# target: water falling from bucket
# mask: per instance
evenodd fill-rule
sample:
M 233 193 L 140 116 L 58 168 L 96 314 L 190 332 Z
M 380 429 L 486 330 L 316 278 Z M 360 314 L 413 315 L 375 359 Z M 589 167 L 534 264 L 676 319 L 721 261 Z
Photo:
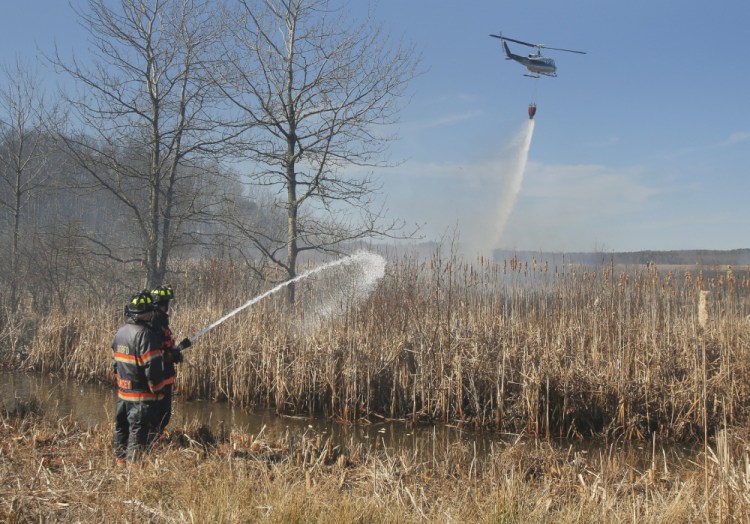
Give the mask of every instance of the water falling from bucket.
M 520 192 L 529 154 L 535 123 L 534 119 L 529 119 L 527 125 L 513 144 L 518 144 L 518 154 L 511 168 L 511 177 L 507 192 L 503 196 L 498 207 L 498 214 L 493 231 L 494 236 L 492 244 L 492 248 L 497 248 L 513 211 Z
M 348 283 L 339 282 L 338 290 L 345 293 L 349 300 L 366 298 L 374 289 L 378 281 L 384 276 L 386 263 L 384 258 L 377 254 L 363 251 L 359 251 L 354 254 L 328 263 L 312 269 L 290 280 L 284 282 L 245 303 L 226 314 L 191 337 L 189 341 L 193 342 L 208 332 L 233 316 L 263 299 L 283 289 L 291 284 L 338 266 L 347 267 L 351 269 L 357 268 L 354 278 L 348 279 Z M 326 301 L 328 305 L 318 309 L 316 313 L 318 319 L 331 315 L 334 311 L 330 301 Z

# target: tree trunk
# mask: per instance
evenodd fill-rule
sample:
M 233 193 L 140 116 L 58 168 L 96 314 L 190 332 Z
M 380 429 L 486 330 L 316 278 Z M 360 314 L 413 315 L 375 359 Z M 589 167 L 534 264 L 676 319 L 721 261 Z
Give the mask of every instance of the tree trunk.
M 296 199 L 296 182 L 294 178 L 294 165 L 292 162 L 287 168 L 287 175 L 289 180 L 288 189 L 288 227 L 287 232 L 288 238 L 287 261 L 287 272 L 288 280 L 293 280 L 296 276 L 296 267 L 298 254 L 297 233 L 297 225 L 298 205 Z M 293 305 L 295 301 L 295 284 L 290 284 L 287 288 L 287 299 L 289 305 Z

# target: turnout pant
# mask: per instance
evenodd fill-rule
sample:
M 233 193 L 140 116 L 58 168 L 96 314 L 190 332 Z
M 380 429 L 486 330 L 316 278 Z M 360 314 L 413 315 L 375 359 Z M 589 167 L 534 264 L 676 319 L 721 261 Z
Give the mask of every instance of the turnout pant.
M 157 432 L 159 433 L 163 432 L 169 423 L 172 413 L 172 393 L 173 385 L 168 385 L 163 388 L 162 392 L 164 396 L 162 400 L 157 401 L 157 415 L 158 423 Z
M 158 431 L 158 421 L 156 417 L 157 409 L 154 402 L 128 402 L 118 398 L 115 419 L 114 446 L 116 459 L 131 464 L 137 464 L 141 462 L 143 454 L 149 442 L 149 435 Z

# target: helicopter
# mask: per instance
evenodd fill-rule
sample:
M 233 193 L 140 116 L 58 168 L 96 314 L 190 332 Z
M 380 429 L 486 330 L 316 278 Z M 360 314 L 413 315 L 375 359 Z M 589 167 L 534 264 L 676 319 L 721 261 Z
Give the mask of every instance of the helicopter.
M 585 52 L 568 49 L 557 48 L 545 46 L 541 44 L 534 44 L 511 38 L 500 35 L 490 34 L 489 36 L 502 40 L 506 56 L 506 59 L 513 60 L 526 67 L 529 72 L 523 75 L 534 78 L 538 78 L 542 75 L 556 77 L 556 66 L 553 59 L 541 55 L 541 49 L 547 49 L 582 54 L 586 54 Z M 512 53 L 507 44 L 508 41 L 536 48 L 536 53 L 530 54 L 526 57 Z

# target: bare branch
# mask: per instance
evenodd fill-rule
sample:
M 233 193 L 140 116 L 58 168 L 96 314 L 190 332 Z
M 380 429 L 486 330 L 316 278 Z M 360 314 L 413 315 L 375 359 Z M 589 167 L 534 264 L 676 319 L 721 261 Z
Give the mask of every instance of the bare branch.
M 347 174 L 346 167 L 383 165 L 386 146 L 393 137 L 383 131 L 397 119 L 399 99 L 415 74 L 418 61 L 413 49 L 395 44 L 369 19 L 355 26 L 346 16 L 344 5 L 322 0 L 241 0 L 242 11 L 236 17 L 232 45 L 225 50 L 228 60 L 222 72 L 225 93 L 246 118 L 248 127 L 253 129 L 255 142 L 245 149 L 245 155 L 258 170 L 248 176 L 258 183 L 278 187 L 283 197 L 288 226 L 282 236 L 272 238 L 274 245 L 287 247 L 286 261 L 281 262 L 268 247 L 263 252 L 294 277 L 298 252 L 304 250 L 331 252 L 352 240 L 393 234 L 400 227 L 394 222 L 381 224 L 382 215 L 368 211 L 377 188 L 370 176 L 356 177 Z M 361 211 L 357 220 L 335 220 L 334 205 L 339 212 L 342 207 Z M 253 230 L 261 244 L 271 241 Z

